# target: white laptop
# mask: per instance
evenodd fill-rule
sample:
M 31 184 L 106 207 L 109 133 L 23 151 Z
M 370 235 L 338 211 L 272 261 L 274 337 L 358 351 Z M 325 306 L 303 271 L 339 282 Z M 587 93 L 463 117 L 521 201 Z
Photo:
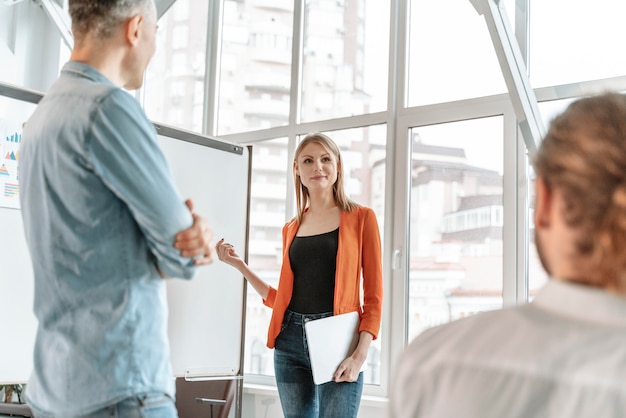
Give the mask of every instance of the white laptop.
M 307 339 L 314 383 L 321 384 L 331 381 L 336 370 L 339 365 L 347 356 L 353 352 L 358 343 L 359 315 L 357 311 L 348 313 L 305 322 L 305 331 Z M 366 369 L 367 361 L 364 361 L 361 371 Z

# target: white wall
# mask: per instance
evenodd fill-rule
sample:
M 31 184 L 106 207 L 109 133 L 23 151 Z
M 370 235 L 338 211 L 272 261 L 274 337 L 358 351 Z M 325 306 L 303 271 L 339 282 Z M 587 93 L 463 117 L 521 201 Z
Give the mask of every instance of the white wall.
M 0 81 L 25 87 L 34 90 L 45 92 L 58 76 L 60 47 L 60 36 L 58 31 L 41 7 L 33 1 L 27 0 L 10 6 L 0 2 L 0 57 L 2 64 L 0 68 Z

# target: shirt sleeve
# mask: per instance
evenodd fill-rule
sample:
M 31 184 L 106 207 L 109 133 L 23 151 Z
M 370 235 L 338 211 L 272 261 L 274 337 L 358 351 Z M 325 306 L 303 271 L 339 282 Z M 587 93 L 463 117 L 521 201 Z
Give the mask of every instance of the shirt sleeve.
M 156 130 L 143 111 L 134 97 L 119 88 L 106 97 L 94 113 L 87 144 L 87 153 L 91 157 L 95 172 L 116 196 L 125 202 L 143 234 L 160 270 L 171 277 L 192 278 L 197 268 L 193 263 L 193 259 L 180 257 L 180 251 L 173 247 L 176 234 L 192 225 L 193 221 L 189 210 L 180 196 L 174 183 L 168 163 L 156 140 Z
M 282 259 L 283 261 L 281 267 L 281 278 L 284 269 L 286 268 L 286 263 L 288 251 L 287 246 L 287 236 L 289 228 L 290 221 L 283 226 L 282 231 Z M 268 307 L 273 309 L 275 305 L 277 296 L 277 289 L 269 285 L 269 292 L 267 298 L 263 300 L 263 304 Z
M 366 331 L 372 334 L 375 340 L 377 338 L 380 327 L 382 316 L 383 294 L 382 263 L 382 252 L 379 229 L 375 213 L 370 208 L 363 208 L 363 215 L 364 217 L 363 224 L 361 245 L 362 257 L 363 295 L 363 313 L 361 319 L 360 331 Z
M 425 376 L 422 376 L 415 370 L 420 366 L 415 364 L 404 352 L 399 362 L 395 368 L 391 385 L 391 392 L 389 406 L 389 413 L 388 418 L 416 418 L 427 417 L 422 412 L 420 408 L 422 404 L 423 393 L 428 380 Z

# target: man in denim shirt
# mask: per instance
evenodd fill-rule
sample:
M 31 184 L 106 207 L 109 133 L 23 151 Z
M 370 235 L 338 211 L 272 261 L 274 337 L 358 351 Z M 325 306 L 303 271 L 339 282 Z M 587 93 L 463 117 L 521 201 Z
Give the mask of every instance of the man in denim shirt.
M 27 400 L 37 417 L 176 417 L 173 376 L 169 360 L 165 277 L 192 278 L 198 265 L 211 263 L 212 233 L 205 219 L 193 213 L 192 202 L 184 202 L 174 186 L 167 163 L 157 143 L 155 130 L 136 100 L 126 90 L 141 87 L 144 72 L 154 53 L 157 18 L 154 0 L 70 0 L 69 5 L 75 44 L 70 60 L 25 126 L 20 159 L 21 199 L 25 232 L 33 264 L 35 280 L 34 311 L 39 322 L 34 353 L 34 369 L 26 390 Z

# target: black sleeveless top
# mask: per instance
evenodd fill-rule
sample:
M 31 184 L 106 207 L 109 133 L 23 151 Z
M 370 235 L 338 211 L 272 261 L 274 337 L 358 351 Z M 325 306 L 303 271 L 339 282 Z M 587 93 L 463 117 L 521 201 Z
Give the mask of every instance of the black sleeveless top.
M 336 260 L 338 246 L 339 228 L 333 231 L 317 235 L 309 236 L 295 237 L 289 249 L 289 257 L 292 270 L 294 274 L 294 284 L 292 296 L 288 309 L 294 312 L 306 314 L 333 312 Z

